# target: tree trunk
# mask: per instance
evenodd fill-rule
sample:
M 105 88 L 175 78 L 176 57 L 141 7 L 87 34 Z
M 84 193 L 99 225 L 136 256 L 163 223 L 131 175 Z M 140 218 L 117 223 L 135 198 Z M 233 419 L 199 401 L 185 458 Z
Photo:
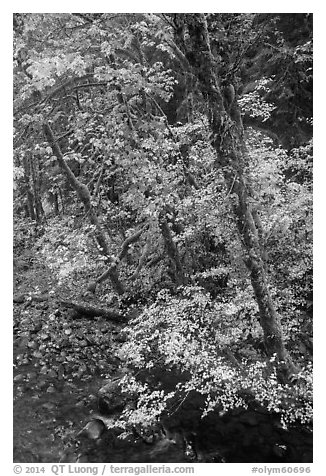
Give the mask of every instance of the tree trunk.
M 170 228 L 166 219 L 166 211 L 162 210 L 159 215 L 159 226 L 164 240 L 165 248 L 172 264 L 173 268 L 174 279 L 177 286 L 185 284 L 185 276 L 184 271 L 182 266 L 178 249 L 172 237 Z
M 34 221 L 36 218 L 34 204 L 34 199 L 30 184 L 31 180 L 31 177 L 29 160 L 26 156 L 23 158 L 24 178 L 25 184 L 26 202 L 26 206 L 27 214 L 29 218 Z
M 44 214 L 44 213 L 41 200 L 40 187 L 39 161 L 36 155 L 33 155 L 30 159 L 30 165 L 31 175 L 33 187 L 33 192 L 35 208 L 36 220 L 39 224 L 40 223 Z
M 78 180 L 66 162 L 59 146 L 53 134 L 51 127 L 47 123 L 43 123 L 43 128 L 45 136 L 52 148 L 53 152 L 57 159 L 60 166 L 67 178 L 70 185 L 76 192 L 79 198 L 83 204 L 91 222 L 95 228 L 96 238 L 100 248 L 100 252 L 107 258 L 108 264 L 112 265 L 112 260 L 109 256 L 109 249 L 106 238 L 94 209 L 92 206 L 89 190 L 85 185 Z M 108 272 L 113 287 L 118 294 L 123 294 L 124 290 L 122 284 L 119 279 L 116 267 L 111 265 Z
M 217 70 L 221 66 L 211 52 L 210 43 L 206 20 L 204 14 L 174 14 L 176 40 L 188 59 L 199 81 L 200 88 L 208 106 L 208 117 L 212 133 L 212 144 L 217 154 L 217 166 L 222 169 L 228 190 L 232 190 L 232 205 L 241 241 L 244 247 L 245 256 L 244 260 L 249 272 L 252 285 L 259 308 L 261 326 L 263 330 L 266 349 L 270 356 L 276 354 L 281 369 L 287 374 L 294 372 L 295 367 L 285 347 L 279 317 L 276 311 L 269 291 L 260 235 L 259 223 L 253 209 L 252 193 L 249 181 L 246 176 L 246 169 L 248 161 L 248 156 L 243 136 L 242 124 L 233 84 L 230 82 L 221 87 L 221 80 L 226 78 L 218 78 Z M 185 37 L 185 29 L 188 29 L 188 38 Z

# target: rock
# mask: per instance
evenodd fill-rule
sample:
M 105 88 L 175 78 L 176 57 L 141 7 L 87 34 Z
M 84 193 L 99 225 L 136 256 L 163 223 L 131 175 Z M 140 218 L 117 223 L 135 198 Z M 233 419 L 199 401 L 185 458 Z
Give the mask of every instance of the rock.
M 13 380 L 15 383 L 20 382 L 23 380 L 24 380 L 24 376 L 23 374 L 19 374 L 15 376 Z
M 51 411 L 55 409 L 56 407 L 57 406 L 53 403 L 49 402 L 45 403 L 41 406 L 47 410 Z
M 18 338 L 18 346 L 20 349 L 24 349 L 28 346 L 29 340 L 29 338 L 27 337 L 20 337 L 22 338 Z
M 13 297 L 13 302 L 19 304 L 21 304 L 25 302 L 25 296 L 22 294 L 20 294 Z
M 78 434 L 77 436 L 80 437 L 85 437 L 92 440 L 96 440 L 100 439 L 103 434 L 107 430 L 105 425 L 102 420 L 98 419 L 94 419 L 89 422 L 86 425 Z
M 57 372 L 52 369 L 50 369 L 47 374 L 49 377 L 56 378 L 57 376 Z
M 55 393 L 55 388 L 53 386 L 49 386 L 46 391 L 48 393 Z
M 29 341 L 27 345 L 28 347 L 32 349 L 36 349 L 38 346 L 36 342 L 34 341 Z
M 98 409 L 100 413 L 105 415 L 109 415 L 115 412 L 122 411 L 126 404 L 128 399 L 127 395 L 122 393 L 121 389 L 119 385 L 120 380 L 118 379 L 109 382 L 99 390 L 98 401 Z
M 29 372 L 27 375 L 28 379 L 31 380 L 32 380 L 37 378 L 37 373 L 35 372 Z
M 49 295 L 47 294 L 41 294 L 37 295 L 33 295 L 32 297 L 32 300 L 36 302 L 43 302 L 48 300 L 49 299 Z
M 124 406 L 124 402 L 119 399 L 115 399 L 114 397 L 99 396 L 97 404 L 99 412 L 104 415 L 110 415 L 116 412 L 119 412 L 123 410 Z

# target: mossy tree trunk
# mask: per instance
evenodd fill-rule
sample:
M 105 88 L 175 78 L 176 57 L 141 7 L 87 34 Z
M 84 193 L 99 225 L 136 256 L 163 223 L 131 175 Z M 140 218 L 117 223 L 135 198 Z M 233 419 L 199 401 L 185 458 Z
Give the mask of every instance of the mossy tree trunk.
M 100 248 L 100 252 L 107 258 L 107 263 L 109 266 L 109 270 L 107 274 L 111 281 L 113 288 L 119 295 L 123 294 L 124 290 L 123 286 L 119 278 L 116 266 L 112 266 L 112 259 L 109 254 L 109 248 L 104 231 L 101 226 L 100 222 L 93 206 L 92 206 L 90 194 L 87 186 L 80 182 L 74 174 L 66 162 L 59 145 L 54 136 L 52 129 L 48 123 L 44 123 L 43 128 L 44 134 L 56 157 L 58 162 L 70 185 L 74 189 L 84 206 L 85 210 L 89 217 L 90 221 L 95 228 L 96 239 Z
M 296 370 L 289 354 L 286 349 L 279 317 L 270 294 L 260 237 L 261 230 L 253 205 L 253 196 L 247 172 L 248 156 L 244 139 L 241 117 L 236 98 L 235 90 L 230 77 L 227 81 L 219 76 L 220 66 L 218 58 L 214 57 L 211 51 L 209 35 L 206 20 L 204 14 L 174 14 L 173 18 L 175 26 L 175 36 L 177 44 L 184 52 L 198 79 L 201 92 L 207 103 L 207 113 L 212 133 L 212 143 L 217 155 L 216 166 L 222 170 L 227 188 L 232 191 L 230 195 L 235 218 L 240 237 L 244 250 L 244 261 L 249 271 L 251 282 L 259 308 L 260 320 L 264 335 L 264 339 L 267 352 L 270 356 L 276 354 L 279 366 L 287 376 Z
M 177 286 L 185 285 L 186 280 L 178 249 L 176 244 L 173 239 L 169 225 L 166 218 L 166 210 L 162 210 L 159 214 L 159 227 L 162 234 L 166 251 L 171 263 L 173 269 L 174 281 Z

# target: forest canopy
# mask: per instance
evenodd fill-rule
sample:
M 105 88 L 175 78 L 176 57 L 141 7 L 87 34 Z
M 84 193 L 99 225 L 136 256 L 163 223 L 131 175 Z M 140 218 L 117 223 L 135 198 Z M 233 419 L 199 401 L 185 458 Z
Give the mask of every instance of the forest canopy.
M 214 13 L 210 14 L 18 13 L 14 17 L 14 255 L 32 251 L 56 280 L 51 291 L 57 301 L 113 310 L 124 324 L 125 343 L 120 347 L 119 358 L 126 371 L 121 383 L 124 391 L 139 394 L 136 408 L 125 410 L 116 424 L 126 431 L 136 425 L 148 426 L 163 416 L 177 411 L 188 398 L 199 405 L 201 419 L 213 411 L 223 413 L 257 404 L 278 415 L 283 426 L 310 425 L 312 417 L 312 14 Z

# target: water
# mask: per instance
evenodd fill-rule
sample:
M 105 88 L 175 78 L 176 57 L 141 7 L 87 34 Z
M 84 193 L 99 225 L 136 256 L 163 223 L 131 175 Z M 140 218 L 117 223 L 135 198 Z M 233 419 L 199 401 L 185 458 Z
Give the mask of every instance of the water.
M 91 375 L 87 380 L 71 379 L 67 381 L 48 378 L 41 390 L 38 386 L 39 376 L 36 371 L 37 360 L 33 360 L 27 364 L 15 369 L 14 376 L 20 375 L 19 381 L 14 383 L 14 448 L 13 462 L 20 463 L 97 462 L 186 462 L 183 441 L 176 442 L 163 437 L 151 445 L 146 443 L 138 438 L 120 439 L 109 430 L 98 442 L 77 437 L 78 434 L 91 418 L 96 416 L 97 408 L 97 394 L 99 389 L 103 384 L 103 377 Z

